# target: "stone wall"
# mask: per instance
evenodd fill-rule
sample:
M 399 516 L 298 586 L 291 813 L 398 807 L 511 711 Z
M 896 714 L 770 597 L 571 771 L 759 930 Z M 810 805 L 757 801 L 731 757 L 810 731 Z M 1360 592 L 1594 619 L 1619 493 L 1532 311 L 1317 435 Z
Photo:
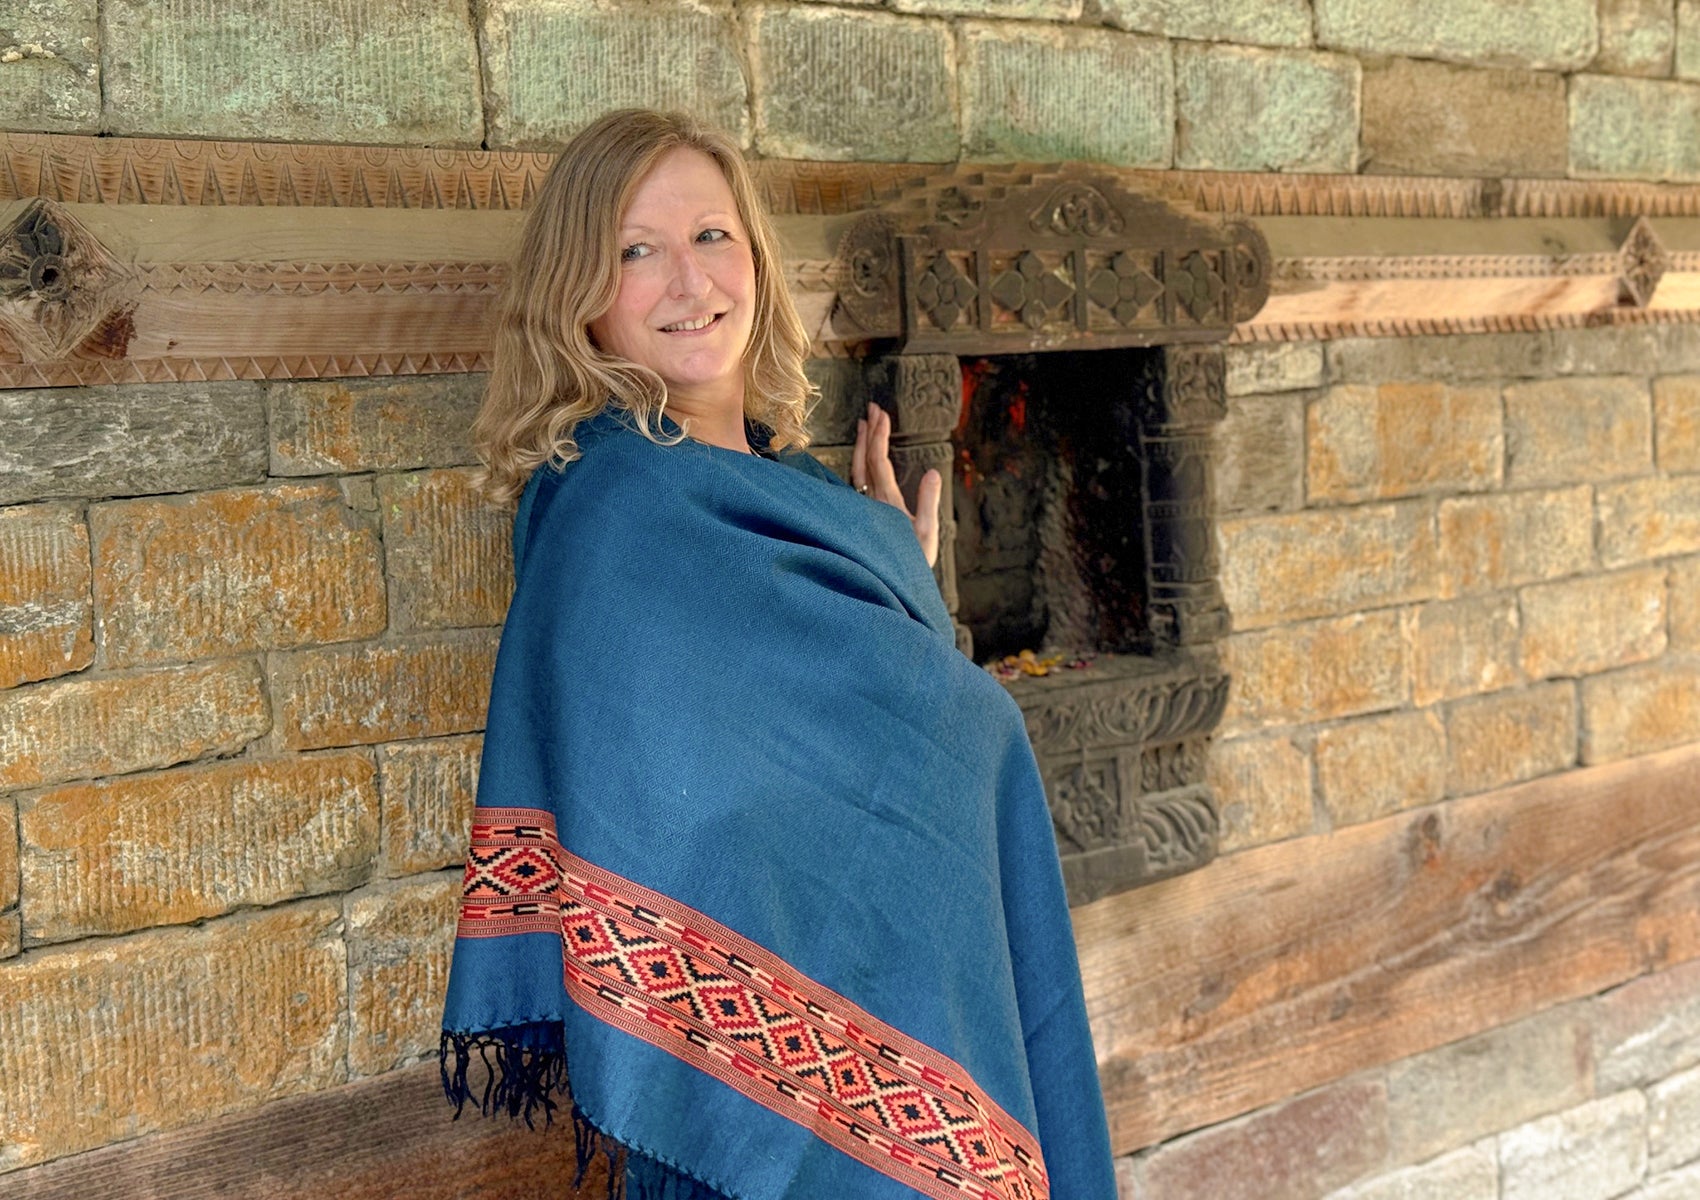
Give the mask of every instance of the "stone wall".
M 0 1172 L 382 1073 L 431 1053 L 491 657 L 509 586 L 505 516 L 473 500 L 464 434 L 480 381 L 446 378 L 360 383 L 210 384 L 0 393 Z M 23 0 L 0 15 L 0 129 L 500 148 L 554 146 L 593 113 L 624 102 L 687 106 L 731 127 L 757 155 L 845 160 L 1082 159 L 1158 167 L 1700 180 L 1700 4 L 1681 0 L 894 0 L 889 4 L 343 0 L 341 25 L 304 0 Z M 1689 328 L 1639 329 L 1235 348 L 1218 492 L 1235 690 L 1212 764 L 1230 856 L 1577 768 L 1700 741 L 1700 341 Z M 1147 1200 L 1389 1198 L 1684 1196 L 1700 1191 L 1700 973 L 1678 966 L 1157 1145 L 1121 1147 L 1127 1194 Z
M 0 17 L 0 129 L 443 146 L 551 147 L 603 109 L 637 103 L 689 108 L 731 128 L 760 156 L 840 160 L 1085 159 L 1145 167 L 1700 180 L 1700 4 L 1677 0 L 1209 0 L 892 0 L 888 3 L 727 3 L 722 0 L 345 0 L 333 22 L 310 0 L 25 0 Z

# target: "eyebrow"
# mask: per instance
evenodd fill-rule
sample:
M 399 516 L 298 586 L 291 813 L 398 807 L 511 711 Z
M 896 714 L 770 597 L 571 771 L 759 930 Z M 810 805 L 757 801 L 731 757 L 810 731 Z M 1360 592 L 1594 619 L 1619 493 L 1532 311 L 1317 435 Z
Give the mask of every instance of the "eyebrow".
M 647 234 L 656 232 L 652 227 L 636 224 L 621 224 L 619 231 L 622 236 L 629 234 Z M 735 213 L 716 210 L 702 215 L 698 219 L 699 221 L 732 220 L 737 220 Z

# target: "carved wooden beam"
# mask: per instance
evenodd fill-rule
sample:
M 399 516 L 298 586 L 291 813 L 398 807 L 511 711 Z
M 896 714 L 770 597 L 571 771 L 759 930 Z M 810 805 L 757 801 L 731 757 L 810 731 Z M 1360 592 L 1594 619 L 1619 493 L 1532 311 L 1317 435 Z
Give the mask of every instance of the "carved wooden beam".
M 1630 183 L 1258 175 L 1043 167 L 759 162 L 755 173 L 787 246 L 786 280 L 824 357 L 890 338 L 910 351 L 973 352 L 1210 340 L 1274 340 L 1700 319 L 1700 187 Z M 0 134 L 0 388 L 179 379 L 344 376 L 486 369 L 485 316 L 521 218 L 550 160 L 524 153 Z

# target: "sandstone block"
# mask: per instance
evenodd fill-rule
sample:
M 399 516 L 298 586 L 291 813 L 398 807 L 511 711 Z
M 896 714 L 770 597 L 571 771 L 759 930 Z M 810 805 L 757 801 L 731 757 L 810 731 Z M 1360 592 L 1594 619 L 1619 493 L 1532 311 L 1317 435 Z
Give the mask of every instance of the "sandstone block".
M 1649 1170 L 1654 1173 L 1665 1172 L 1692 1161 L 1700 1161 L 1700 1068 L 1676 1074 L 1648 1089 L 1648 1122 Z
M 1308 390 L 1323 386 L 1327 371 L 1323 344 L 1315 341 L 1265 344 L 1252 343 L 1224 346 L 1226 394 L 1230 397 Z
M 1108 0 L 1101 6 L 1109 22 L 1124 29 L 1193 41 L 1288 47 L 1305 47 L 1311 45 L 1311 16 L 1303 0 L 1121 0 Z
M 333 21 L 312 0 L 168 0 L 107 0 L 102 6 L 104 116 L 109 132 L 312 141 L 351 141 L 478 146 L 483 136 L 477 45 L 467 6 L 454 0 L 347 0 Z
M 381 746 L 378 755 L 381 789 L 384 872 L 392 877 L 460 865 L 466 856 L 482 746 L 481 735 L 468 735 Z
M 1700 0 L 1676 0 L 1676 26 L 1674 56 L 1674 73 L 1678 78 L 1693 79 L 1700 75 Z
M 1700 650 L 1700 557 L 1679 560 L 1671 565 L 1667 602 L 1669 615 L 1669 639 L 1671 648 L 1681 650 Z
M 101 111 L 97 0 L 36 0 L 28 5 L 13 4 L 0 18 L 0 129 L 72 133 L 97 133 L 100 129 Z
M 1437 591 L 1437 555 L 1431 509 L 1421 502 L 1229 519 L 1218 524 L 1223 566 L 1222 586 L 1237 627 L 1248 630 L 1297 619 L 1379 607 L 1430 598 Z
M 386 620 L 381 553 L 376 535 L 351 512 L 334 483 L 307 483 L 98 504 L 90 512 L 97 566 L 95 592 L 101 618 L 104 662 L 111 667 L 179 660 L 369 637 L 383 630 Z
M 1201 1196 L 1220 1200 L 1287 1200 L 1318 1195 L 1361 1176 L 1380 1165 L 1386 1152 L 1386 1094 L 1380 1081 L 1339 1083 L 1249 1116 L 1162 1144 L 1146 1159 L 1143 1172 L 1148 1200 L 1192 1200 Z
M 40 952 L 0 964 L 0 985 L 8 1001 L 0 1007 L 0 1125 L 8 1133 L 0 1167 L 20 1167 L 142 1134 L 186 1125 L 278 1098 L 333 1086 L 345 1079 L 346 954 L 340 935 L 341 907 L 333 902 L 312 902 L 217 921 L 203 927 L 156 931 Z
M 93 660 L 93 652 L 88 531 L 75 506 L 39 505 L 0 509 L 0 689 L 81 670 Z
M 1672 374 L 1693 373 L 1700 370 L 1700 326 L 1685 324 L 1673 324 L 1647 327 L 1655 336 L 1658 349 L 1659 370 Z
M 460 877 L 441 874 L 358 891 L 346 899 L 350 989 L 349 1067 L 355 1076 L 374 1075 L 436 1054 L 460 889 Z
M 1255 171 L 1356 171 L 1358 147 L 1360 68 L 1356 60 L 1339 55 L 1179 43 L 1174 47 L 1179 134 L 1175 165 L 1184 168 Z
M 1301 508 L 1303 500 L 1304 428 L 1304 399 L 1302 395 L 1240 396 L 1229 401 L 1228 414 L 1215 432 L 1216 457 L 1213 484 L 1218 512 L 1225 514 Z
M 1222 822 L 1220 850 L 1227 853 L 1312 832 L 1314 827 L 1309 756 L 1289 739 L 1276 737 L 1217 742 L 1210 747 L 1206 776 L 1215 795 Z
M 1566 484 L 1645 474 L 1652 469 L 1651 397 L 1645 380 L 1622 378 L 1560 379 L 1509 385 L 1504 391 L 1508 457 L 1507 482 L 1513 486 Z
M 1522 613 L 1521 664 L 1529 678 L 1589 674 L 1657 657 L 1666 650 L 1665 571 L 1654 567 L 1524 588 L 1519 595 Z
M 1499 1200 L 1496 1142 L 1489 1138 L 1421 1164 L 1407 1167 L 1357 1183 L 1330 1194 L 1324 1200 Z
M 1084 160 L 1139 166 L 1165 167 L 1172 161 L 1175 103 L 1170 49 L 1165 42 L 1107 31 L 1073 28 L 973 22 L 962 25 L 959 45 L 965 156 L 976 158 L 1033 161 Z
M 1700 478 L 1688 477 L 1648 479 L 1599 488 L 1597 499 L 1599 514 L 1601 560 L 1607 566 L 1620 566 L 1656 558 L 1700 553 Z
M 1503 1200 L 1607 1200 L 1621 1195 L 1640 1182 L 1647 1168 L 1647 1152 L 1645 1136 L 1646 1098 L 1637 1090 L 1615 1093 L 1500 1134 L 1499 1149 Z
M 97 497 L 208 488 L 259 480 L 265 475 L 265 420 L 258 385 L 247 383 L 176 384 L 0 391 L 0 505 L 55 496 Z
M 1689 1200 L 1700 1195 L 1700 1164 L 1695 1164 L 1648 1180 L 1643 1188 L 1632 1194 L 1635 1200 Z
M 14 800 L 0 798 L 0 911 L 16 908 L 20 897 L 20 884 L 17 813 Z
M 482 36 L 491 140 L 501 146 L 552 146 L 562 144 L 589 121 L 609 110 L 637 106 L 690 111 L 749 142 L 748 96 L 729 5 L 674 0 L 640 6 L 578 0 L 494 0 L 482 7 Z
M 1557 74 L 1519 70 L 1473 68 L 1420 60 L 1397 58 L 1367 64 L 1363 76 L 1362 140 L 1366 171 L 1397 174 L 1563 176 L 1568 168 L 1568 127 L 1564 77 Z
M 1441 594 L 1456 596 L 1580 573 L 1592 569 L 1594 553 L 1594 513 L 1590 488 L 1583 486 L 1560 490 L 1511 493 L 1442 501 L 1438 509 Z
M 1315 749 L 1319 794 L 1336 827 L 1372 820 L 1405 809 L 1438 801 L 1445 793 L 1447 759 L 1444 728 L 1439 717 L 1429 710 L 1366 718 L 1326 729 L 1317 734 Z
M 1537 1117 L 1581 1104 L 1590 1098 L 1588 1026 L 1583 1012 L 1564 1006 L 1392 1064 L 1388 1069 L 1388 1104 L 1393 1162 L 1421 1161 L 1473 1142 L 1484 1134 L 1509 1129 Z
M 513 507 L 490 504 L 474 487 L 471 469 L 451 469 L 381 477 L 378 483 L 391 602 L 391 627 L 400 630 L 501 624 L 513 590 L 512 535 Z
M 0 959 L 14 957 L 21 953 L 21 916 L 17 911 L 0 913 Z
M 343 890 L 366 881 L 377 851 L 379 811 L 375 771 L 369 757 L 356 751 L 274 760 L 253 759 L 63 786 L 21 802 L 20 823 L 25 935 L 33 942 L 54 941 L 199 920 L 245 905 L 268 905 L 305 895 Z
M 1419 8 L 1394 0 L 1315 0 L 1317 38 L 1320 45 L 1349 51 L 1400 55 L 1488 65 L 1579 69 L 1593 59 L 1599 39 L 1594 0 L 1538 0 L 1517 4 L 1481 3 L 1476 0 L 1440 0 Z
M 1676 34 L 1676 23 L 1672 0 L 1601 0 L 1599 11 L 1600 49 L 1592 65 L 1594 70 L 1610 74 L 1662 77 L 1670 75 Z
M 233 752 L 271 728 L 258 665 L 249 660 L 228 660 L 200 665 L 51 681 L 0 694 L 0 788 L 20 787 L 169 766 L 208 754 Z
M 1227 643 L 1225 657 L 1234 682 L 1222 728 L 1224 735 L 1278 725 L 1295 725 L 1395 708 L 1404 702 L 1409 691 L 1403 622 L 1399 612 L 1383 611 L 1235 635 Z
M 1669 472 L 1700 472 L 1700 376 L 1682 375 L 1656 379 L 1653 383 L 1656 455 L 1659 470 Z
M 1064 22 L 1078 21 L 1084 8 L 1082 0 L 891 0 L 890 7 L 899 12 L 929 15 L 1024 19 Z M 852 0 L 853 3 L 867 3 L 871 0 Z
M 1448 335 L 1390 338 L 1343 339 L 1328 343 L 1327 352 L 1332 379 L 1342 383 L 1375 383 L 1432 379 L 1455 384 L 1478 382 L 1498 383 L 1510 379 L 1540 377 L 1553 373 L 1555 349 L 1552 339 L 1542 332 L 1478 335 Z
M 278 711 L 277 723 L 282 742 L 289 750 L 365 744 L 476 731 L 483 726 L 498 637 L 494 629 L 418 636 L 391 642 L 296 651 L 271 657 L 271 692 Z
M 1448 792 L 1457 795 L 1486 791 L 1564 769 L 1577 762 L 1577 703 L 1574 688 L 1570 683 L 1553 683 L 1455 702 L 1446 706 Z
M 1413 698 L 1418 706 L 1511 687 L 1523 679 L 1516 660 L 1521 621 L 1517 603 L 1514 596 L 1496 594 L 1456 601 L 1423 605 L 1416 614 L 1414 637 Z
M 1639 754 L 1650 753 L 1700 739 L 1700 660 L 1669 655 L 1655 662 L 1585 679 L 1582 685 L 1584 728 L 1583 760 L 1588 763 L 1604 762 Z
M 1589 1011 L 1596 1062 L 1597 1088 L 1604 1093 L 1648 1084 L 1700 1065 L 1700 962 L 1689 962 L 1640 977 L 1589 1002 Z
M 1423 494 L 1489 490 L 1501 482 L 1505 442 L 1497 387 L 1452 387 L 1439 383 L 1386 383 L 1379 385 L 1343 385 L 1326 391 L 1307 408 L 1307 492 L 1311 502 L 1345 503 Z
M 1700 87 L 1683 82 L 1577 75 L 1570 80 L 1569 105 L 1571 172 L 1573 176 L 1682 181 L 1700 180 L 1700 145 L 1688 133 L 1700 118 Z
M 755 82 L 755 134 L 757 151 L 766 156 L 805 159 L 942 162 L 956 159 L 959 147 L 954 55 L 950 30 L 943 23 L 823 8 L 763 6 L 745 10 Z
M 267 393 L 270 439 L 270 474 L 286 476 L 460 465 L 475 462 L 469 432 L 481 399 L 485 376 L 439 376 L 375 380 L 325 380 L 282 382 L 271 385 Z

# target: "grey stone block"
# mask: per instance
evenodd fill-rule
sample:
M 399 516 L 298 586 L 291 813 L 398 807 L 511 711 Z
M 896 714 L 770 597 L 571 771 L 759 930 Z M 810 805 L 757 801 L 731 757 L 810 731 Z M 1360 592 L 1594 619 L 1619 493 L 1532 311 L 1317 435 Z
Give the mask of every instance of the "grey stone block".
M 265 411 L 259 384 L 236 382 L 0 391 L 0 505 L 51 497 L 105 497 L 202 489 L 261 480 L 266 468 Z
M 511 147 L 558 147 L 593 118 L 613 109 L 637 106 L 688 111 L 732 133 L 746 147 L 749 143 L 748 93 L 729 5 L 677 0 L 628 4 L 581 0 L 493 0 L 484 9 L 481 29 L 491 141 Z
M 1289 511 L 1303 506 L 1304 436 L 1305 393 L 1236 397 L 1230 400 L 1227 416 L 1214 434 L 1217 451 L 1213 485 L 1219 513 L 1223 515 L 1265 511 Z
M 1606 1091 L 1647 1085 L 1700 1064 L 1700 962 L 1691 962 L 1637 979 L 1592 1001 L 1591 1017 L 1599 1088 Z
M 1422 1164 L 1407 1167 L 1357 1183 L 1330 1194 L 1325 1200 L 1499 1200 L 1499 1179 L 1495 1142 L 1490 1138 Z
M 1120 28 L 1172 38 L 1279 47 L 1305 47 L 1312 44 L 1311 12 L 1304 0 L 1100 0 L 1105 19 Z
M 1632 1194 L 1634 1200 L 1693 1200 L 1700 1195 L 1700 1162 L 1683 1169 L 1649 1179 L 1644 1188 Z
M 1661 1173 L 1690 1162 L 1700 1161 L 1700 1068 L 1674 1075 L 1648 1090 L 1649 1108 L 1648 1138 L 1650 1158 L 1649 1171 Z
M 1430 0 L 1419 4 L 1404 0 L 1315 0 L 1317 42 L 1324 47 L 1374 54 L 1395 54 L 1477 64 L 1571 69 L 1586 66 L 1596 55 L 1599 39 L 1595 0 L 1527 0 L 1521 3 L 1485 2 L 1481 0 Z
M 1600 47 L 1592 69 L 1606 73 L 1659 77 L 1671 74 L 1676 29 L 1675 11 L 1672 0 L 1599 0 Z
M 293 381 L 271 384 L 268 390 L 270 473 L 279 477 L 459 465 L 474 462 L 470 426 L 478 410 L 487 377 L 480 375 L 445 375 L 390 379 Z
M 98 133 L 101 117 L 97 0 L 13 0 L 0 15 L 0 129 L 58 132 Z
M 1700 0 L 1676 0 L 1674 59 L 1673 69 L 1676 77 L 1688 79 L 1700 78 Z
M 1502 1200 L 1611 1200 L 1636 1186 L 1647 1172 L 1646 1099 L 1641 1092 L 1630 1089 L 1527 1124 L 1499 1135 Z
M 1024 160 L 1090 160 L 1134 166 L 1168 166 L 1172 160 L 1175 117 L 1173 69 L 1168 42 L 1107 31 L 967 22 L 961 29 L 961 83 L 965 148 L 967 157 Z
M 1359 339 L 1342 339 L 1328 344 L 1327 352 L 1332 379 L 1344 383 L 1374 383 L 1405 380 L 1436 379 L 1460 383 L 1546 376 L 1555 373 L 1552 339 L 1542 333 L 1501 334 Z
M 343 0 L 331 7 L 309 0 L 107 0 L 102 6 L 101 50 L 107 127 L 117 133 L 264 139 L 479 146 L 483 136 L 477 46 L 468 6 L 461 0 Z
M 1490 1132 L 1507 1129 L 1529 1119 L 1584 1102 L 1590 1094 L 1587 1070 L 1587 1027 L 1582 1013 L 1559 1008 L 1393 1064 L 1388 1071 L 1388 1098 L 1392 1162 L 1416 1162 L 1467 1144 Z
M 747 10 L 755 77 L 756 146 L 761 155 L 805 159 L 938 162 L 954 160 L 958 154 L 954 54 L 950 29 L 943 22 L 830 9 L 763 6 Z
M 1700 120 L 1700 84 L 1580 75 L 1570 81 L 1569 102 L 1571 173 L 1577 176 L 1679 181 L 1700 180 L 1700 141 L 1693 133 Z
M 1225 170 L 1355 171 L 1357 164 L 1361 67 L 1355 60 L 1340 55 L 1176 44 L 1175 59 L 1179 137 L 1175 164 L 1180 167 Z
M 1226 372 L 1225 390 L 1229 397 L 1303 390 L 1320 387 L 1326 379 L 1326 365 L 1323 344 L 1316 342 L 1230 345 L 1224 348 Z
M 1084 0 L 890 0 L 890 7 L 899 12 L 929 15 L 962 15 L 989 18 L 1002 18 L 1072 22 L 1080 18 Z M 870 0 L 850 0 L 855 4 Z
M 1363 147 L 1366 171 L 1448 175 L 1563 175 L 1567 171 L 1569 152 L 1565 81 L 1559 74 L 1516 70 L 1475 68 L 1400 58 L 1367 64 L 1363 80 Z

